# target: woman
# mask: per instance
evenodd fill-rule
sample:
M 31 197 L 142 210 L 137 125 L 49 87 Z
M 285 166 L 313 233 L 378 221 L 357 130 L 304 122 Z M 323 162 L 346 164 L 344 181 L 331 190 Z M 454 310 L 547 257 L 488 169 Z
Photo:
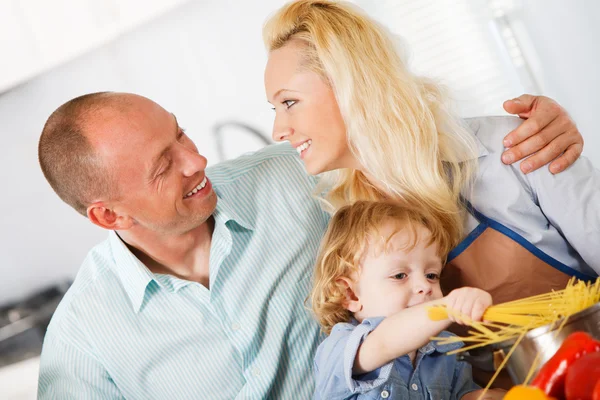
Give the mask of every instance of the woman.
M 388 32 L 349 3 L 303 0 L 284 5 L 264 26 L 264 39 L 270 54 L 264 77 L 267 95 L 276 112 L 273 137 L 277 141 L 288 140 L 297 148 L 308 172 L 322 175 L 324 200 L 331 209 L 362 199 L 400 199 L 420 207 L 442 222 L 455 238 L 455 249 L 449 254 L 443 285 L 446 291 L 461 286 L 475 286 L 490 292 L 497 303 L 562 288 L 572 275 L 584 280 L 597 277 L 600 265 L 600 176 L 587 159 L 581 157 L 563 173 L 552 175 L 546 167 L 525 175 L 521 169 L 528 160 L 508 166 L 502 163 L 503 137 L 523 122 L 514 117 L 489 117 L 460 121 L 449 111 L 442 92 L 435 84 L 410 73 L 402 61 Z M 555 143 L 560 153 L 569 148 L 560 140 Z

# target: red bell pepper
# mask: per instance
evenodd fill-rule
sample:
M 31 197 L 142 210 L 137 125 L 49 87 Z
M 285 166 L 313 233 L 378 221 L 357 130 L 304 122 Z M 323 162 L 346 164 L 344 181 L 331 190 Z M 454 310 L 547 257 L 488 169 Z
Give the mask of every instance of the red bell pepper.
M 574 332 L 568 336 L 552 358 L 541 368 L 538 374 L 530 385 L 541 388 L 548 396 L 559 398 L 565 398 L 565 380 L 568 368 L 580 357 L 591 352 L 595 352 L 600 350 L 600 342 L 596 340 L 588 334 L 584 332 Z
M 585 355 L 576 360 L 568 370 L 565 381 L 566 400 L 592 400 L 594 391 L 597 383 L 600 382 L 600 352 L 593 352 Z
M 592 396 L 592 400 L 600 400 L 600 381 L 598 381 L 595 386 L 594 389 Z

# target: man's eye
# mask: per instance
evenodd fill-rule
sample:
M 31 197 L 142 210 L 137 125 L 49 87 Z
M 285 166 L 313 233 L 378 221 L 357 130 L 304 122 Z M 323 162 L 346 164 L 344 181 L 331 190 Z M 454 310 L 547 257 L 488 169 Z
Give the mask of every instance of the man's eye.
M 160 169 L 158 173 L 157 172 L 156 177 L 160 177 L 166 174 L 169 170 L 171 166 L 172 162 L 170 160 L 164 167 Z
M 440 278 L 439 274 L 434 273 L 430 273 L 426 275 L 426 278 L 430 280 L 434 280 L 435 281 L 440 279 Z
M 288 109 L 292 107 L 296 102 L 295 100 L 286 100 L 281 103 L 287 106 L 285 107 L 289 108 Z
M 407 274 L 405 273 L 399 273 L 395 275 L 394 278 L 398 280 L 402 280 L 407 278 Z

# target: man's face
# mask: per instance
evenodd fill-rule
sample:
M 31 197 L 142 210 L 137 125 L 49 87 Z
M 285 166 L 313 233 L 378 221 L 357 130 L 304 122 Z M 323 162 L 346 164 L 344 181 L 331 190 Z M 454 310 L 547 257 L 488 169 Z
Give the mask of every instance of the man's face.
M 90 139 L 109 169 L 113 173 L 119 193 L 118 199 L 113 202 L 113 209 L 119 215 L 127 215 L 133 219 L 134 224 L 151 231 L 164 234 L 182 234 L 199 226 L 211 216 L 216 206 L 217 198 L 205 174 L 207 159 L 200 155 L 196 147 L 179 126 L 175 116 L 150 100 L 140 96 L 126 95 L 128 103 L 119 110 L 106 111 L 106 115 L 97 115 L 92 119 Z

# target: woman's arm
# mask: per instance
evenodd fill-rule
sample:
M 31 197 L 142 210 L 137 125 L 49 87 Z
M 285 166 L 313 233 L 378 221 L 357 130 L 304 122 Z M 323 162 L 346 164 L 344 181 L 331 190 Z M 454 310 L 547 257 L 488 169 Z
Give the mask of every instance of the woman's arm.
M 360 346 L 354 361 L 353 374 L 357 375 L 375 370 L 395 359 L 418 349 L 429 342 L 431 338 L 449 326 L 451 322 L 463 322 L 453 318 L 441 321 L 433 321 L 429 319 L 427 310 L 430 306 L 442 304 L 476 321 L 480 321 L 484 312 L 492 303 L 491 296 L 483 290 L 465 287 L 454 290 L 444 298 L 404 309 L 392 316 L 388 317 L 379 324 L 376 329 L 371 332 Z
M 587 265 L 594 269 L 596 273 L 600 273 L 600 171 L 585 157 L 581 157 L 574 164 L 561 174 L 553 175 L 543 168 L 525 176 L 526 181 L 529 185 L 535 200 L 551 225 L 555 227 L 565 239 L 575 250 Z
M 550 162 L 549 171 L 555 174 L 563 171 L 577 160 L 583 151 L 583 139 L 574 122 L 563 107 L 551 99 L 543 96 L 533 96 L 525 94 L 515 99 L 506 101 L 503 106 L 508 113 L 517 115 L 522 118 L 527 119 L 519 127 L 508 134 L 504 139 L 504 146 L 510 149 L 503 154 L 502 159 L 505 164 L 511 164 L 529 156 L 527 160 L 521 163 L 520 168 L 523 173 L 528 173 L 534 171 Z

